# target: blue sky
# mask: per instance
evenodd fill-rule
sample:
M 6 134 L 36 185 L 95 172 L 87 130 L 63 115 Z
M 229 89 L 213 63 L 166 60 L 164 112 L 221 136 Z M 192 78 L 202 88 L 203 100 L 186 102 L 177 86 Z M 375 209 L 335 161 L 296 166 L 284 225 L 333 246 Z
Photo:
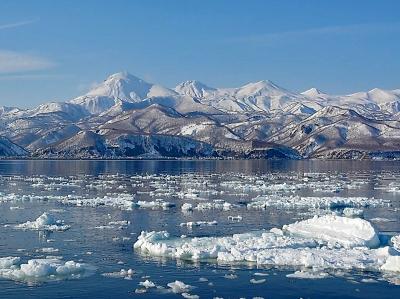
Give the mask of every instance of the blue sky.
M 296 91 L 302 91 L 311 87 L 316 87 L 329 93 L 347 93 L 379 87 L 389 89 L 400 88 L 400 1 L 395 0 L 331 1 L 326 0 L 226 1 L 218 0 L 144 1 L 93 1 L 89 0 L 81 1 L 35 1 L 1 0 L 0 5 L 0 105 L 30 107 L 46 101 L 61 101 L 83 94 L 93 85 L 103 80 L 110 74 L 120 71 L 126 71 L 152 82 L 172 87 L 181 81 L 195 79 L 212 86 L 223 87 L 237 86 L 253 81 L 269 79 L 286 88 Z

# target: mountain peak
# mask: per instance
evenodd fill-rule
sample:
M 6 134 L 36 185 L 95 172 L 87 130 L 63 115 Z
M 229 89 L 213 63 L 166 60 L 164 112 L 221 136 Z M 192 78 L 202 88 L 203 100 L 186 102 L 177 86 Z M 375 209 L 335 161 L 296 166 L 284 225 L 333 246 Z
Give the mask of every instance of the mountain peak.
M 190 80 L 181 83 L 175 87 L 175 91 L 181 94 L 190 95 L 188 96 L 199 98 L 203 98 L 205 95 L 205 93 L 215 91 L 215 88 L 210 87 L 203 83 L 195 80 Z
M 321 95 L 325 94 L 320 90 L 316 88 L 312 87 L 314 88 L 311 88 L 301 93 L 303 95 L 311 97 L 316 97 L 320 95 Z
M 105 80 L 103 82 L 87 93 L 87 96 L 102 96 L 119 99 L 130 102 L 137 102 L 147 97 L 147 95 L 152 86 L 153 85 L 137 77 L 126 72 L 120 72 L 111 75 Z
M 133 75 L 126 71 L 121 71 L 123 72 L 119 72 L 112 74 L 105 79 L 104 82 L 111 81 L 140 81 L 145 82 L 145 81 Z

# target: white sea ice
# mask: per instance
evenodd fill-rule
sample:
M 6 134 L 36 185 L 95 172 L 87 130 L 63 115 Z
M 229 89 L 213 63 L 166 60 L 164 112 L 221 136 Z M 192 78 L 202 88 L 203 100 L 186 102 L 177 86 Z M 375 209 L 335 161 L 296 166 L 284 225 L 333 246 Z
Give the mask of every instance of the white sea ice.
M 139 285 L 142 286 L 147 289 L 150 288 L 154 288 L 156 287 L 155 283 L 149 280 L 145 280 L 144 282 L 139 282 Z
M 54 253 L 59 252 L 59 249 L 51 247 L 46 247 L 48 248 L 42 248 L 37 250 L 37 252 L 50 253 Z
M 392 243 L 394 248 L 398 251 L 400 252 L 400 235 L 396 235 L 398 236 L 393 236 L 391 239 L 391 243 Z
M 101 275 L 106 277 L 117 278 L 121 278 L 129 280 L 133 278 L 132 277 L 135 273 L 136 272 L 132 269 L 124 270 L 126 269 L 121 269 L 120 271 L 114 272 L 102 273 Z
M 288 274 L 285 276 L 289 278 L 306 279 L 322 279 L 326 278 L 330 276 L 328 273 L 323 272 L 305 271 L 295 271 L 294 273 Z
M 381 270 L 385 271 L 396 272 L 400 272 L 400 256 L 389 256 L 386 260 L 384 264 L 381 266 Z
M 157 199 L 159 200 L 151 201 L 139 201 L 135 203 L 139 208 L 154 209 L 168 209 L 176 206 L 174 205 L 176 204 L 169 202 L 165 201 L 161 199 Z
M 228 220 L 233 221 L 238 221 L 238 222 L 242 221 L 243 217 L 239 215 L 235 216 L 230 216 L 229 214 L 228 219 Z
M 28 221 L 24 223 L 16 225 L 15 228 L 27 230 L 36 230 L 57 231 L 64 231 L 68 230 L 72 226 L 66 225 L 65 225 L 63 220 L 56 220 L 52 215 L 45 212 L 41 215 L 34 221 Z
M 192 211 L 193 209 L 193 205 L 189 203 L 185 203 L 181 206 L 181 210 L 184 211 Z
M 348 207 L 357 208 L 371 206 L 381 206 L 388 202 L 381 199 L 362 197 L 341 197 L 337 196 L 331 197 L 303 197 L 295 195 L 288 196 L 276 195 L 266 195 L 254 198 L 251 202 L 247 204 L 247 209 L 265 209 L 269 207 L 278 207 L 286 209 L 295 208 L 331 209 L 344 208 Z
M 266 282 L 266 279 L 258 279 L 258 280 L 253 278 L 251 280 L 250 278 L 250 283 L 255 284 L 260 284 Z
M 397 263 L 397 252 L 391 247 L 385 247 L 375 248 L 380 245 L 377 233 L 368 221 L 357 218 L 350 218 L 330 215 L 326 215 L 284 226 L 283 229 L 274 228 L 269 231 L 256 231 L 223 237 L 188 237 L 174 238 L 167 232 L 142 232 L 134 246 L 135 250 L 140 251 L 145 254 L 192 261 L 213 260 L 221 264 L 242 263 L 255 263 L 259 265 L 298 267 L 330 271 L 339 269 L 346 271 L 356 270 L 361 271 L 400 271 L 400 267 Z
M 182 296 L 183 297 L 187 299 L 197 299 L 201 298 L 197 295 L 191 294 L 185 292 L 181 294 Z
M 184 226 L 191 227 L 208 226 L 213 226 L 218 224 L 218 222 L 214 220 L 215 221 L 200 221 L 192 222 L 180 223 L 181 228 L 182 227 Z
M 76 279 L 88 276 L 95 272 L 96 268 L 90 265 L 83 263 L 79 263 L 72 261 L 63 262 L 61 259 L 32 259 L 27 261 L 27 263 L 20 263 L 20 257 L 5 257 L 0 259 L 0 277 L 17 281 L 30 282 L 41 282 L 57 280 L 72 279 Z
M 322 217 L 315 216 L 310 219 L 283 226 L 282 230 L 296 236 L 316 239 L 314 240 L 325 242 L 330 245 L 333 246 L 339 245 L 348 248 L 360 246 L 365 246 L 371 248 L 379 247 L 380 243 L 378 236 L 374 228 L 368 221 L 358 218 L 350 218 L 333 215 L 326 215 Z
M 64 204 L 79 206 L 77 207 L 84 206 L 93 207 L 104 206 L 116 208 L 123 210 L 131 210 L 137 205 L 133 202 L 134 196 L 129 195 L 125 194 L 119 194 L 114 196 L 109 196 L 90 198 L 79 198 L 69 197 L 60 199 L 59 201 Z
M 347 217 L 362 217 L 364 212 L 362 209 L 350 208 L 349 209 L 348 207 L 343 209 L 343 215 Z
M 182 281 L 176 280 L 176 281 L 168 283 L 167 285 L 171 290 L 174 293 L 186 293 L 190 291 L 193 287 L 190 285 L 183 283 Z

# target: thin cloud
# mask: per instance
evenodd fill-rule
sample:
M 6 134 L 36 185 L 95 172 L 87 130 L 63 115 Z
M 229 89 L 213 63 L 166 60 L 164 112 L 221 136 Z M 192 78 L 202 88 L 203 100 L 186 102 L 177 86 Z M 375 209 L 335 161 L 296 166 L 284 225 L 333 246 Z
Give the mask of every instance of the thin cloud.
M 373 23 L 357 24 L 333 26 L 330 26 L 289 31 L 277 32 L 263 34 L 229 38 L 225 41 L 236 43 L 234 42 L 266 43 L 292 40 L 298 38 L 303 38 L 320 36 L 327 35 L 343 35 L 366 34 L 386 32 L 400 31 L 400 22 L 394 23 Z
M 49 74 L 13 74 L 11 75 L 0 75 L 0 81 L 13 80 L 32 80 L 51 79 L 55 79 L 63 77 L 64 76 L 59 75 Z
M 31 24 L 39 21 L 39 18 L 36 18 L 34 19 L 23 21 L 13 23 L 1 24 L 0 25 L 0 30 L 16 28 L 19 27 Z
M 11 51 L 0 50 L 0 74 L 6 74 L 17 73 L 21 72 L 42 70 L 51 68 L 55 66 L 55 63 L 45 58 L 38 56 Z

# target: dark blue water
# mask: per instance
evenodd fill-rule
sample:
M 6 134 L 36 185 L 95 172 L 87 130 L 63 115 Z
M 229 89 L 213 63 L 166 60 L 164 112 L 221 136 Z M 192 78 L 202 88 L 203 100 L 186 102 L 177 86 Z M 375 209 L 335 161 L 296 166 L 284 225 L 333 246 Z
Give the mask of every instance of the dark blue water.
M 180 206 L 183 200 L 175 196 L 177 192 L 197 189 L 203 191 L 214 189 L 215 193 L 200 193 L 203 200 L 221 199 L 240 205 L 261 193 L 252 189 L 245 192 L 226 187 L 223 182 L 253 184 L 258 178 L 268 183 L 294 183 L 311 174 L 313 182 L 325 181 L 324 186 L 339 186 L 335 192 L 304 187 L 291 193 L 303 196 L 363 196 L 389 200 L 392 206 L 365 208 L 364 215 L 367 220 L 374 219 L 373 224 L 380 231 L 392 235 L 400 232 L 399 204 L 400 192 L 388 192 L 389 187 L 400 183 L 400 162 L 320 161 L 265 161 L 261 160 L 245 161 L 55 161 L 0 161 L 0 191 L 2 199 L 13 193 L 18 198 L 25 196 L 35 198 L 23 201 L 0 201 L 0 256 L 20 256 L 23 261 L 45 255 L 55 255 L 36 252 L 42 247 L 56 247 L 64 260 L 82 261 L 98 267 L 96 273 L 87 278 L 32 284 L 0 278 L 0 298 L 129 298 L 133 297 L 153 298 L 162 297 L 183 298 L 180 294 L 168 293 L 153 289 L 143 294 L 134 294 L 139 282 L 148 279 L 164 287 L 170 282 L 180 280 L 195 287 L 191 292 L 203 298 L 222 297 L 226 298 L 253 297 L 258 296 L 268 298 L 397 298 L 400 294 L 400 287 L 393 282 L 389 282 L 376 273 L 348 273 L 321 280 L 308 280 L 287 278 L 295 269 L 270 269 L 239 265 L 223 266 L 212 263 L 191 264 L 172 260 L 144 257 L 134 251 L 132 246 L 141 230 L 166 230 L 177 236 L 183 234 L 195 236 L 225 235 L 275 227 L 312 216 L 313 212 L 306 209 L 285 209 L 251 210 L 241 209 L 233 211 L 214 210 L 196 211 L 190 214 L 181 213 Z M 69 196 L 101 197 L 107 194 L 114 196 L 121 194 L 136 194 L 136 200 L 153 200 L 160 197 L 165 200 L 176 203 L 177 207 L 165 210 L 135 209 L 128 211 L 110 207 L 76 207 L 48 198 L 51 194 L 63 198 Z M 45 211 L 54 211 L 54 215 L 71 225 L 71 229 L 64 232 L 49 233 L 17 230 L 13 225 L 34 219 Z M 218 220 L 217 226 L 188 229 L 179 225 L 182 221 L 207 221 Z M 118 271 L 122 268 L 135 270 L 131 280 L 105 277 L 101 273 Z M 98 229 L 94 227 L 118 220 L 128 220 L 132 223 L 124 229 Z M 255 272 L 265 273 L 266 283 L 252 284 L 250 280 Z M 227 220 L 228 215 L 239 215 L 244 218 L 240 223 Z M 223 276 L 233 273 L 237 274 L 237 279 L 228 279 Z M 361 282 L 367 278 L 373 278 L 374 283 Z M 199 281 L 200 277 L 207 278 L 208 282 Z M 207 180 L 207 185 L 195 185 Z M 142 179 L 150 174 L 154 177 Z

